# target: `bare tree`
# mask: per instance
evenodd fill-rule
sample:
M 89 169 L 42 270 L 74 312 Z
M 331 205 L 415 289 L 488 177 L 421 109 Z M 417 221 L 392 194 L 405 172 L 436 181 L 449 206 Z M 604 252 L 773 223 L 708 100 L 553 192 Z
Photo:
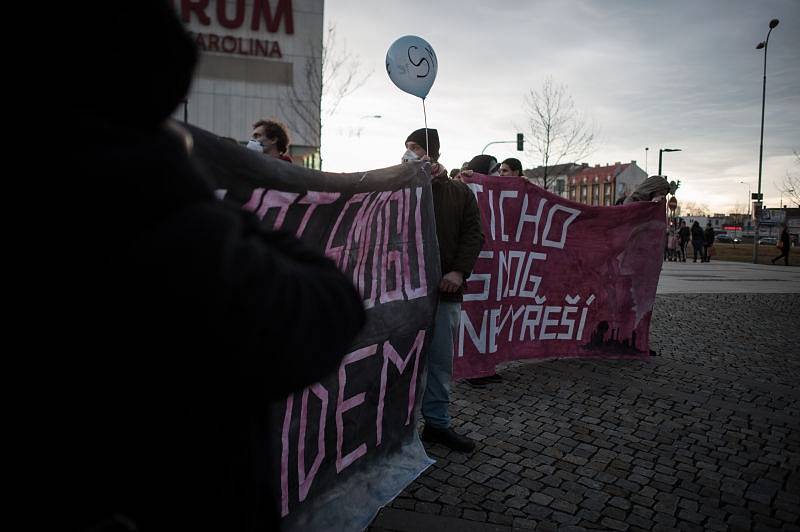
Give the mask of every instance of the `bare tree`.
M 791 173 L 787 171 L 782 184 L 777 187 L 784 199 L 788 200 L 789 203 L 793 203 L 795 207 L 800 207 L 800 170 L 796 170 Z M 795 149 L 794 153 L 795 157 L 795 166 L 800 167 L 800 154 Z
M 331 25 L 327 29 L 323 43 L 311 43 L 312 55 L 305 64 L 304 78 L 307 83 L 307 87 L 299 87 L 294 83 L 289 89 L 289 106 L 292 112 L 292 118 L 296 119 L 301 127 L 295 127 L 293 133 L 307 146 L 321 146 L 322 128 L 325 120 L 333 116 L 342 100 L 363 85 L 371 75 L 372 71 L 363 71 L 360 57 L 348 51 L 346 43 L 337 38 L 335 26 Z M 303 92 L 303 88 L 307 88 L 308 92 Z
M 544 168 L 543 176 L 539 178 L 545 190 L 551 184 L 548 180 L 548 169 L 559 164 L 567 158 L 577 162 L 584 159 L 593 152 L 597 133 L 595 124 L 589 124 L 585 115 L 576 109 L 572 97 L 568 94 L 566 85 L 554 83 L 553 78 L 546 78 L 540 91 L 532 90 L 524 98 L 524 108 L 528 123 L 531 139 L 529 151 L 535 160 L 539 160 Z
M 707 204 L 690 201 L 685 203 L 682 209 L 683 216 L 708 216 L 711 212 Z

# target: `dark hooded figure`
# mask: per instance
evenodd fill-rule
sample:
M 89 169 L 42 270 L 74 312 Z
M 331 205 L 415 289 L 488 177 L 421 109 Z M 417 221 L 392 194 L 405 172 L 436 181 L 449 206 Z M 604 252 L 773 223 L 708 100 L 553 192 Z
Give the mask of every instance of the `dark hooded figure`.
M 37 476 L 39 509 L 26 520 L 36 530 L 150 531 L 207 530 L 241 531 L 278 529 L 278 514 L 270 488 L 277 477 L 268 404 L 321 379 L 335 369 L 365 320 L 361 297 L 334 263 L 287 234 L 264 231 L 255 216 L 217 200 L 191 154 L 192 136 L 167 119 L 188 90 L 196 55 L 195 47 L 165 0 L 115 3 L 97 26 L 89 16 L 65 27 L 77 48 L 69 63 L 78 83 L 69 84 L 59 102 L 58 120 L 69 126 L 56 144 L 57 156 L 39 161 L 44 173 L 62 176 L 49 192 L 63 206 L 57 214 L 36 212 L 50 224 L 49 238 L 36 242 L 47 271 L 31 289 L 39 308 L 35 317 L 41 334 L 29 338 L 30 359 L 37 378 L 31 401 L 41 401 L 29 438 L 41 446 L 33 463 L 46 471 Z
M 698 221 L 694 221 L 691 228 L 691 235 L 694 252 L 694 258 L 693 262 L 697 262 L 698 254 L 700 254 L 701 262 L 705 262 L 705 235 L 703 230 Z
M 466 168 L 477 173 L 489 176 L 497 164 L 497 159 L 491 155 L 481 154 L 472 158 Z

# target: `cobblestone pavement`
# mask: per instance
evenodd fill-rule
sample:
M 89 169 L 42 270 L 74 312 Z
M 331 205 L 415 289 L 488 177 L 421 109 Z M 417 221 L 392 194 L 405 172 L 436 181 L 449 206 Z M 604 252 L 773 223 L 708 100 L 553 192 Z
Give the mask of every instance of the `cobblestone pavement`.
M 460 382 L 454 386 L 452 411 L 456 429 L 479 442 L 473 455 L 454 453 L 439 445 L 425 445 L 437 462 L 380 513 L 369 530 L 373 532 L 417 530 L 456 531 L 569 530 L 800 530 L 800 347 L 800 294 L 670 294 L 658 296 L 651 331 L 651 347 L 659 354 L 642 361 L 557 360 L 538 362 L 515 362 L 499 368 L 504 381 L 479 390 Z

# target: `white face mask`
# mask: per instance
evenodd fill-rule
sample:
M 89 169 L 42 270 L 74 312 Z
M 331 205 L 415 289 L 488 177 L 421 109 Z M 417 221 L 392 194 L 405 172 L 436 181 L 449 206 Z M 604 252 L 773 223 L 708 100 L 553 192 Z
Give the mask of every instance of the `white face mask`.
M 402 164 L 403 163 L 408 163 L 406 162 L 416 161 L 420 160 L 420 158 L 416 153 L 411 150 L 406 150 L 401 159 Z
M 263 147 L 259 141 L 252 139 L 248 142 L 248 143 L 246 147 L 248 149 L 262 153 L 263 153 Z

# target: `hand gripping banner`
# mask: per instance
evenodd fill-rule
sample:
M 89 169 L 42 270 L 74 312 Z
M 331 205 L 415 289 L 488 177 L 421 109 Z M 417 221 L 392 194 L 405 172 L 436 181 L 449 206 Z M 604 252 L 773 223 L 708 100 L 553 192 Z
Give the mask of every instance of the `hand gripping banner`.
M 424 357 L 436 303 L 440 272 L 430 180 L 421 163 L 351 174 L 332 174 L 310 170 L 249 151 L 193 127 L 195 157 L 215 183 L 218 197 L 253 212 L 267 228 L 287 230 L 335 261 L 360 291 L 367 314 L 366 325 L 335 374 L 268 407 L 274 435 L 269 453 L 274 501 L 263 501 L 280 509 L 283 530 L 326 531 L 363 530 L 382 506 L 390 502 L 431 463 L 417 437 L 414 409 L 420 404 L 426 363 Z

